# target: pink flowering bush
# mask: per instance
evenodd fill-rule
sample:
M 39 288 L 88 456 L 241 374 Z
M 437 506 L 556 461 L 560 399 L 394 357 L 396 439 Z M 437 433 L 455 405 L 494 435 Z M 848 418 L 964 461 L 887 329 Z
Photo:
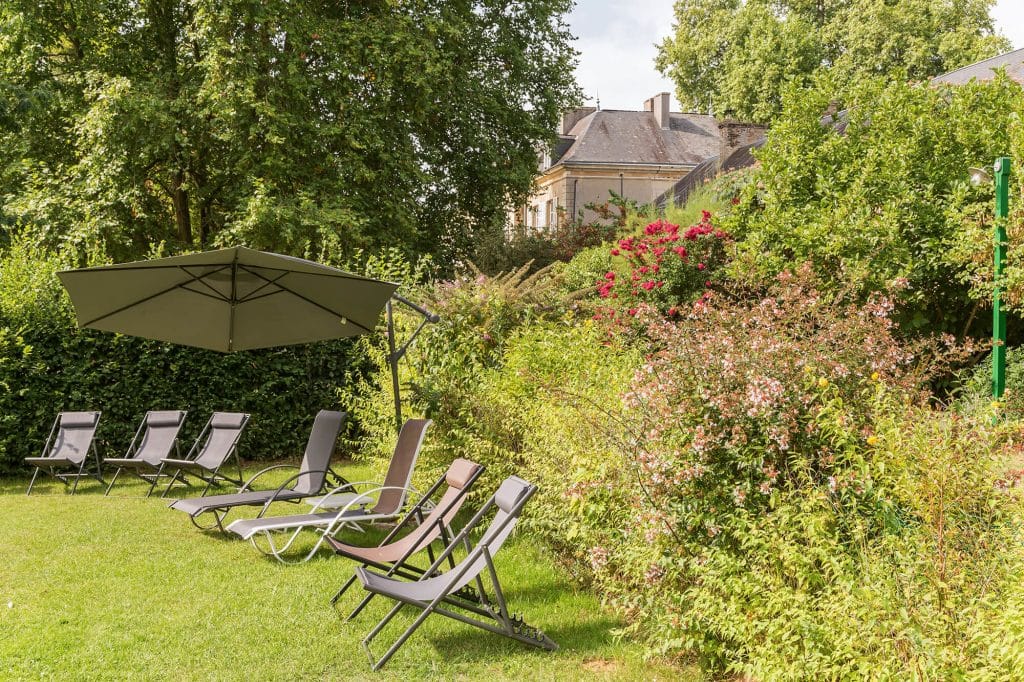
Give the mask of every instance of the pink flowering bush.
M 478 489 L 485 494 L 510 472 L 537 483 L 541 489 L 522 520 L 522 542 L 542 541 L 577 578 L 623 618 L 627 630 L 655 653 L 697 661 L 713 676 L 738 675 L 758 679 L 845 679 L 855 677 L 951 679 L 986 662 L 993 671 L 1013 670 L 1014 652 L 1024 646 L 1019 627 L 1000 615 L 999 603 L 1024 604 L 1006 547 L 1024 547 L 1009 510 L 1021 494 L 1014 471 L 1002 466 L 1005 446 L 1024 441 L 1021 433 L 933 407 L 926 383 L 962 353 L 948 338 L 906 343 L 891 320 L 895 303 L 887 293 L 858 301 L 827 294 L 807 268 L 729 297 L 715 287 L 667 317 L 650 304 L 640 303 L 632 324 L 644 326 L 639 337 L 608 336 L 605 324 L 578 315 L 549 275 L 464 278 L 422 294 L 445 320 L 413 347 L 403 377 L 408 412 L 436 419 L 417 476 L 425 483 L 455 457 L 467 457 L 489 465 Z M 353 408 L 365 425 L 382 414 L 380 429 L 367 431 L 367 451 L 392 438 L 388 400 L 375 399 Z M 377 381 L 388 386 L 383 364 Z
M 610 254 L 619 260 L 626 271 L 609 270 L 597 284 L 597 291 L 605 304 L 597 313 L 596 318 L 617 321 L 636 316 L 641 306 L 646 305 L 668 315 L 675 315 L 680 308 L 713 287 L 720 269 L 727 260 L 727 246 L 731 240 L 728 234 L 713 225 L 711 212 L 703 211 L 700 222 L 687 228 L 660 220 L 648 224 L 641 235 L 620 239 L 610 250 Z

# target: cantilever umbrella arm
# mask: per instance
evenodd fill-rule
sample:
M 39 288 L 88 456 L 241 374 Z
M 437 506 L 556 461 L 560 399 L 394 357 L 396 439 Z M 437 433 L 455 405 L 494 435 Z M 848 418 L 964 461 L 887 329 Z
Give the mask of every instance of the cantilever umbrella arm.
M 389 349 L 388 358 L 392 379 L 392 384 L 395 406 L 395 415 L 396 429 L 400 433 L 403 422 L 402 418 L 400 389 L 398 371 L 398 362 L 404 357 L 413 341 L 428 323 L 436 323 L 440 320 L 439 316 L 395 293 L 386 303 L 388 345 Z M 417 327 L 401 347 L 397 347 L 392 300 L 403 304 L 420 315 L 422 319 Z

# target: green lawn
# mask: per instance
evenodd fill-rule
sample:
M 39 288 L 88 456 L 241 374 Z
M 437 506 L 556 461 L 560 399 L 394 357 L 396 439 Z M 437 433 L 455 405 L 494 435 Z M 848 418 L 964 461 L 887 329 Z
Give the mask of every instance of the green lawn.
M 331 595 L 352 573 L 351 562 L 323 554 L 305 565 L 284 566 L 259 554 L 247 543 L 196 530 L 182 513 L 166 509 L 167 500 L 141 498 L 146 488 L 140 484 L 120 485 L 106 498 L 97 482 L 83 483 L 73 498 L 57 483 L 40 486 L 26 498 L 27 479 L 0 481 L 0 680 L 33 678 L 259 680 L 326 679 L 632 679 L 699 680 L 695 671 L 642 660 L 637 646 L 613 640 L 612 630 L 621 624 L 601 608 L 595 597 L 577 589 L 544 551 L 523 534 L 516 537 L 497 558 L 510 606 L 561 644 L 554 654 L 528 648 L 518 643 L 438 616 L 431 617 L 380 673 L 372 673 L 358 642 L 386 610 L 380 599 L 352 623 L 344 624 L 328 603 Z M 403 612 L 373 644 L 378 655 L 413 617 Z M 362 592 L 353 588 L 340 605 L 352 607 Z M 366 471 L 350 466 L 344 472 L 355 480 L 364 479 Z

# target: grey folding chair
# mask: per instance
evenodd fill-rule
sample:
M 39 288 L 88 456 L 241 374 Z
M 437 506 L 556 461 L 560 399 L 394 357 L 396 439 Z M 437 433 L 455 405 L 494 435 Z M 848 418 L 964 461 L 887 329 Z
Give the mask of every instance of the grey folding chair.
M 76 492 L 79 481 L 82 477 L 93 477 L 103 483 L 100 458 L 94 440 L 95 434 L 101 413 L 97 412 L 62 412 L 56 417 L 40 457 L 25 458 L 25 462 L 35 467 L 26 495 L 30 495 L 38 474 L 42 472 L 62 482 L 67 487 L 69 479 L 74 479 L 72 494 Z M 90 466 L 90 451 L 92 462 Z
M 175 500 L 169 507 L 189 514 L 193 524 L 204 530 L 216 527 L 224 531 L 223 522 L 230 510 L 244 506 L 267 506 L 276 501 L 296 502 L 322 493 L 329 475 L 337 485 L 346 480 L 331 469 L 330 464 L 338 435 L 347 416 L 344 412 L 321 410 L 315 418 L 300 466 L 286 464 L 270 466 L 258 472 L 242 485 L 238 493 Z M 283 468 L 298 468 L 299 472 L 290 477 L 275 489 L 265 490 L 251 490 L 254 483 L 266 473 Z M 213 523 L 204 526 L 196 519 L 209 512 L 213 518 Z
M 558 646 L 540 630 L 525 623 L 522 617 L 509 613 L 494 564 L 493 558 L 511 533 L 525 504 L 536 493 L 536 487 L 513 475 L 503 482 L 496 493 L 466 525 L 417 581 L 408 582 L 376 572 L 362 566 L 355 568 L 356 576 L 368 592 L 394 600 L 396 604 L 363 640 L 362 645 L 370 659 L 373 670 L 381 668 L 429 616 L 434 613 L 547 650 L 554 650 Z M 375 660 L 369 647 L 375 637 L 406 606 L 417 608 L 421 613 L 379 660 Z M 470 549 L 468 537 L 492 509 L 496 509 L 494 517 L 476 545 Z M 438 569 L 461 546 L 465 546 L 468 552 L 465 558 L 444 573 L 437 574 Z M 459 593 L 470 587 L 474 582 L 479 592 L 474 599 L 463 599 Z M 493 592 L 493 599 L 487 595 L 481 576 L 486 570 Z
M 125 458 L 105 458 L 103 464 L 108 467 L 113 466 L 117 468 L 104 494 L 108 495 L 121 472 L 125 471 L 151 484 L 147 496 L 151 493 L 159 476 L 168 474 L 161 474 L 162 459 L 172 456 L 172 451 L 180 457 L 180 452 L 178 436 L 187 415 L 187 411 L 147 411 L 129 446 Z
M 483 472 L 485 467 L 469 460 L 457 458 L 448 469 L 423 495 L 420 500 L 376 547 L 363 547 L 345 543 L 327 535 L 326 542 L 337 555 L 358 561 L 362 565 L 387 571 L 385 575 L 395 575 L 416 580 L 424 570 L 410 563 L 410 559 L 425 549 L 431 563 L 436 559 L 430 545 L 440 537 L 446 546 L 451 542 L 451 526 L 475 482 Z M 428 511 L 424 502 L 433 499 L 442 484 L 447 484 L 446 490 L 424 519 L 424 512 Z M 355 581 L 354 574 L 330 600 L 334 605 Z M 370 599 L 372 595 L 365 598 L 363 603 L 348 616 L 347 620 L 355 617 Z M 399 537 L 402 530 L 412 528 L 406 535 Z
M 170 480 L 161 497 L 165 496 L 179 479 L 189 485 L 188 477 L 192 476 L 207 483 L 201 495 L 205 495 L 211 486 L 222 481 L 227 481 L 239 486 L 243 485 L 241 465 L 238 456 L 238 443 L 250 418 L 248 413 L 235 413 L 215 412 L 204 427 L 196 441 L 184 459 L 164 457 L 161 461 L 161 466 L 151 488 L 166 471 L 171 473 Z M 238 473 L 237 479 L 220 472 L 221 468 L 230 456 L 234 458 Z
M 307 501 L 314 505 L 312 513 L 271 517 L 264 516 L 272 501 L 268 501 L 256 518 L 235 520 L 226 529 L 250 541 L 257 549 L 286 563 L 285 554 L 305 530 L 320 533 L 317 542 L 301 561 L 308 560 L 314 556 L 326 537 L 334 535 L 343 528 L 369 522 L 391 520 L 403 513 L 409 492 L 417 493 L 409 484 L 431 419 L 410 419 L 403 425 L 383 484 L 371 481 L 346 482 L 322 497 Z M 290 537 L 280 546 L 274 539 L 275 534 L 290 533 Z M 256 535 L 266 540 L 269 549 L 263 548 L 255 541 Z M 369 489 L 360 490 L 359 486 L 375 486 Z

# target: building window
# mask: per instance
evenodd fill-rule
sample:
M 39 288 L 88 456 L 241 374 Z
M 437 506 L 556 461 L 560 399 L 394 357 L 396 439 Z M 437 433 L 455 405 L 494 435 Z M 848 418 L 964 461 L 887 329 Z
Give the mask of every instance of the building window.
M 550 228 L 554 226 L 555 222 L 554 219 L 553 206 L 553 202 L 550 200 L 548 200 L 545 205 L 545 215 L 546 227 Z
M 536 204 L 531 207 L 531 219 L 530 226 L 535 228 L 539 227 L 540 215 L 540 206 Z

